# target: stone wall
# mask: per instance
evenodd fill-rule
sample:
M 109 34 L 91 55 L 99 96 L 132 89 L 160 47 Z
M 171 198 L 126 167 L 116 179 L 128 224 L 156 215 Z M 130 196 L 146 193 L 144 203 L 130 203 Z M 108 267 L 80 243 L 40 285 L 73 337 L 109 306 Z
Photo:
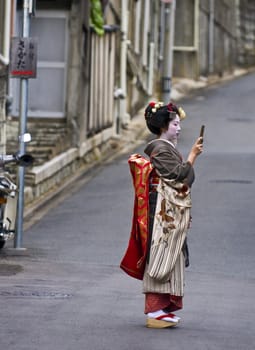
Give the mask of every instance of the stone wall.
M 65 120 L 59 119 L 29 119 L 27 123 L 27 130 L 31 135 L 32 141 L 26 145 L 27 152 L 32 154 L 35 159 L 34 165 L 37 166 L 43 164 L 62 152 L 67 150 L 71 145 L 69 130 Z M 19 122 L 18 118 L 7 118 L 7 153 L 10 154 L 17 152 L 19 147 L 18 143 L 19 135 Z

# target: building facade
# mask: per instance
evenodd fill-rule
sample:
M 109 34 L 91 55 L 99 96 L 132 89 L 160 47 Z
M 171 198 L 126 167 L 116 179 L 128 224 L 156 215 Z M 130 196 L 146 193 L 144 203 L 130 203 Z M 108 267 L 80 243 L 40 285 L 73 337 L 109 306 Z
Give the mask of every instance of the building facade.
M 162 95 L 170 97 L 172 78 L 187 78 L 197 80 L 202 76 L 219 75 L 232 72 L 237 65 L 251 66 L 255 64 L 254 51 L 254 6 L 252 0 L 180 0 L 169 3 L 157 0 L 37 0 L 35 12 L 30 18 L 30 36 L 38 40 L 37 65 L 37 78 L 29 80 L 27 123 L 27 131 L 31 133 L 32 141 L 27 147 L 28 151 L 32 152 L 36 160 L 34 167 L 27 172 L 26 179 L 27 187 L 30 187 L 30 200 L 35 199 L 55 187 L 71 176 L 94 158 L 102 155 L 111 145 L 111 139 L 120 134 L 141 108 L 153 97 L 162 99 Z M 22 36 L 23 11 L 25 0 L 1 0 L 0 5 L 0 122 L 2 126 L 0 144 L 2 153 L 16 151 L 18 146 L 19 130 L 20 79 L 10 77 L 8 73 L 10 41 L 12 37 Z

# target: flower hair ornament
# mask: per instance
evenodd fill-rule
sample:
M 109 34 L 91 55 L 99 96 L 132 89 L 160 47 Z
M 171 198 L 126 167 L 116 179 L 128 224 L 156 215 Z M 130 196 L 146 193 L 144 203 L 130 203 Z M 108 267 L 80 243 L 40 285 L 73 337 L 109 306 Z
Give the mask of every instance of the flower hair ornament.
M 152 113 L 156 113 L 158 109 L 160 109 L 164 104 L 163 102 L 159 102 L 155 103 L 156 102 L 151 102 L 150 105 L 152 108 Z
M 179 116 L 181 121 L 182 120 L 186 118 L 186 114 L 182 107 L 179 107 L 173 104 L 174 103 L 169 103 L 167 106 L 169 112 L 176 112 Z
M 149 105 L 146 110 L 145 113 L 145 117 L 148 118 L 152 116 L 153 114 L 157 113 L 158 110 L 164 106 L 164 103 L 160 101 L 158 102 L 153 102 L 153 101 L 149 103 Z M 167 104 L 167 110 L 170 112 L 174 112 L 178 114 L 181 120 L 185 118 L 186 118 L 186 114 L 182 107 L 178 107 L 172 103 L 168 103 L 170 104 Z M 148 109 L 148 107 L 149 107 L 151 108 Z
M 186 114 L 182 107 L 179 107 L 178 109 L 180 120 L 182 120 L 186 118 Z

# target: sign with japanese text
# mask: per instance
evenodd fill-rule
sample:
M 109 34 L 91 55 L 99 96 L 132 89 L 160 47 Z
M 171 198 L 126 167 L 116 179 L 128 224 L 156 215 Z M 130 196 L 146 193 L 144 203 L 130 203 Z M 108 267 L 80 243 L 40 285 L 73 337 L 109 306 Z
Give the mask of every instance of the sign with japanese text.
M 36 78 L 37 68 L 37 39 L 35 38 L 13 37 L 11 43 L 10 71 L 10 76 L 13 78 Z

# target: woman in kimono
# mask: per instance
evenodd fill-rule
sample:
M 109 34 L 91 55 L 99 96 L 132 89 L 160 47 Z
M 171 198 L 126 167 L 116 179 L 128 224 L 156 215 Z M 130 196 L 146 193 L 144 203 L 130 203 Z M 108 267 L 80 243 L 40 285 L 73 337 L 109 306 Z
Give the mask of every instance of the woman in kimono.
M 147 317 L 147 327 L 156 328 L 162 328 L 176 326 L 181 320 L 173 312 L 183 308 L 184 269 L 188 264 L 188 254 L 186 236 L 190 221 L 190 210 L 191 206 L 190 189 L 195 178 L 193 166 L 197 157 L 203 150 L 203 141 L 200 136 L 192 147 L 186 161 L 183 161 L 182 157 L 176 148 L 179 134 L 181 130 L 180 120 L 186 116 L 182 109 L 171 103 L 164 105 L 160 103 L 151 102 L 145 110 L 145 116 L 147 127 L 157 138 L 148 143 L 144 152 L 149 156 L 152 167 L 149 177 L 149 189 L 148 228 L 146 262 L 143 277 L 143 293 L 145 293 L 145 313 Z

